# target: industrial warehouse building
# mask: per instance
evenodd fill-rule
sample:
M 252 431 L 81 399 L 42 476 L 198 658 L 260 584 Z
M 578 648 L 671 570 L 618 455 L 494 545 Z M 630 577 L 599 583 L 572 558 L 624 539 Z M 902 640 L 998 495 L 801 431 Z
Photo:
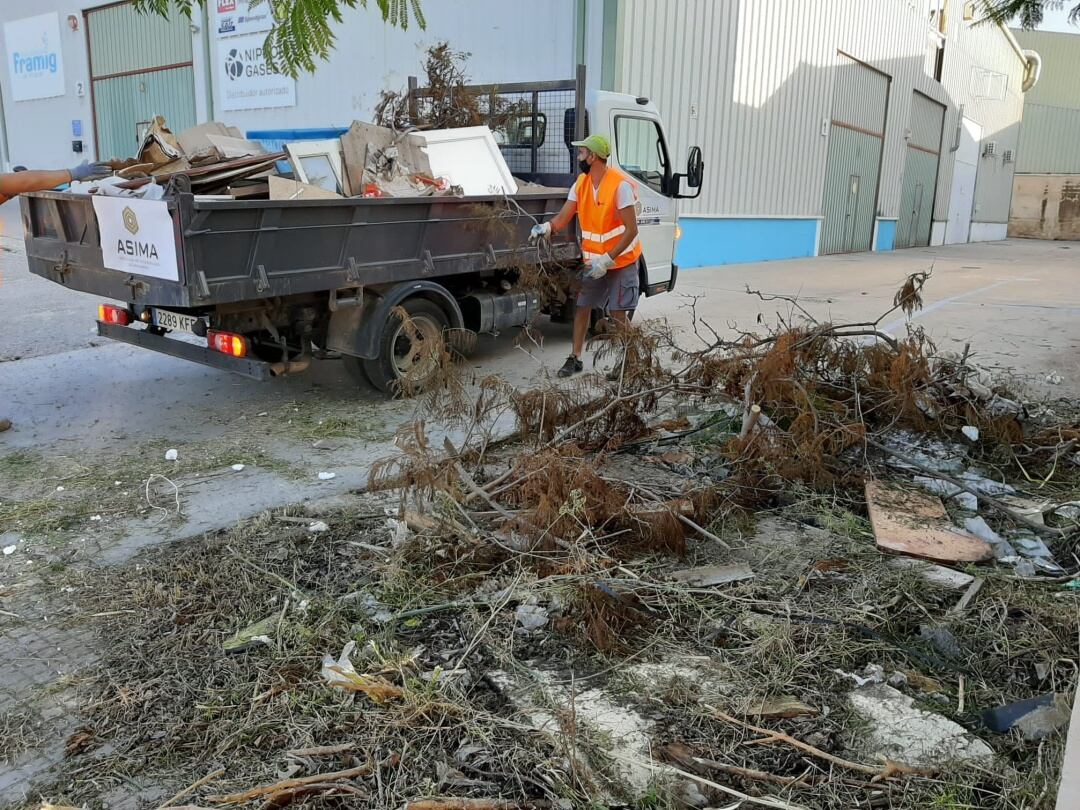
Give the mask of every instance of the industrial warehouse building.
M 1077 33 L 1017 31 L 1016 36 L 1023 46 L 1038 52 L 1042 63 L 1042 77 L 1026 97 L 1016 169 L 1009 236 L 1080 240 L 1080 74 L 1080 28 Z
M 587 66 L 588 86 L 648 96 L 662 112 L 676 166 L 691 145 L 701 145 L 707 164 L 701 198 L 681 203 L 684 234 L 677 258 L 682 267 L 1005 238 L 1025 89 L 1034 80 L 1032 64 L 1008 29 L 978 22 L 975 3 L 937 0 L 538 0 L 527 7 L 490 0 L 455 3 L 426 0 L 427 30 L 402 32 L 383 25 L 374 11 L 348 11 L 333 56 L 314 74 L 294 80 L 265 70 L 258 49 L 269 23 L 265 3 L 250 11 L 245 0 L 211 0 L 200 18 L 167 22 L 137 15 L 126 1 L 103 6 L 76 0 L 4 0 L 1 20 L 5 25 L 6 57 L 0 89 L 3 99 L 3 160 L 9 165 L 62 166 L 84 155 L 129 155 L 152 115 L 163 114 L 175 131 L 208 119 L 224 120 L 248 132 L 309 127 L 339 127 L 371 116 L 381 89 L 402 87 L 419 66 L 425 47 L 441 39 L 470 54 L 469 71 L 476 82 L 510 82 L 568 78 L 580 61 Z M 59 70 L 30 82 L 14 55 L 44 59 L 56 53 Z

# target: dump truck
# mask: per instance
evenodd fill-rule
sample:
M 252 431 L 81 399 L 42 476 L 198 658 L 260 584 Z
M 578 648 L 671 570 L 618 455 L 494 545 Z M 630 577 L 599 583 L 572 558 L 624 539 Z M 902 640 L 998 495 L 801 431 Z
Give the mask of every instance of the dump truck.
M 643 254 L 638 270 L 644 296 L 671 291 L 676 283 L 677 199 L 700 194 L 703 166 L 700 149 L 691 148 L 685 171 L 676 173 L 659 111 L 647 98 L 585 89 L 582 68 L 568 81 L 477 86 L 469 89 L 491 100 L 490 108 L 515 111 L 500 117 L 495 138 L 515 176 L 523 181 L 517 194 L 457 197 L 226 200 L 187 193 L 181 184 L 170 184 L 163 199 L 152 201 L 55 191 L 26 194 L 20 200 L 30 272 L 71 289 L 109 299 L 98 307 L 97 330 L 104 337 L 259 380 L 302 372 L 316 358 L 340 355 L 350 375 L 391 393 L 405 382 L 420 386 L 432 373 L 433 346 L 447 346 L 449 334 L 496 333 L 529 324 L 542 310 L 560 322 L 572 318 L 572 299 L 543 301 L 536 286 L 524 283 L 522 268 L 542 266 L 547 272 L 580 267 L 581 255 L 576 233 L 558 235 L 549 243 L 529 245 L 531 226 L 558 213 L 576 173 L 576 151 L 569 144 L 592 130 L 611 134 L 613 163 L 635 179 L 641 204 L 638 216 Z M 431 94 L 411 81 L 410 101 L 420 107 Z

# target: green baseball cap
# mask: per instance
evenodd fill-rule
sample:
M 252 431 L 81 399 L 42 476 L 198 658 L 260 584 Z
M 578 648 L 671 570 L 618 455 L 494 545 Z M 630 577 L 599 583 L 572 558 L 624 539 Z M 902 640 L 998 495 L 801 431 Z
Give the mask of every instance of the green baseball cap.
M 583 147 L 597 155 L 601 158 L 606 160 L 611 155 L 611 148 L 609 140 L 604 135 L 593 134 L 583 140 L 572 142 L 571 145 L 577 147 Z

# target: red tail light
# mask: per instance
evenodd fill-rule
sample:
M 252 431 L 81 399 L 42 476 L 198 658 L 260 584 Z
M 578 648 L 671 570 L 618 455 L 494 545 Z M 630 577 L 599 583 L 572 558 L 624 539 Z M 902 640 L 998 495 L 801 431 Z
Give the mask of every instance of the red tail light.
M 103 304 L 98 306 L 98 320 L 108 324 L 126 326 L 133 322 L 131 314 L 127 309 L 111 305 Z
M 211 330 L 207 332 L 207 340 L 209 348 L 234 357 L 246 357 L 249 349 L 249 342 L 244 336 L 234 333 Z

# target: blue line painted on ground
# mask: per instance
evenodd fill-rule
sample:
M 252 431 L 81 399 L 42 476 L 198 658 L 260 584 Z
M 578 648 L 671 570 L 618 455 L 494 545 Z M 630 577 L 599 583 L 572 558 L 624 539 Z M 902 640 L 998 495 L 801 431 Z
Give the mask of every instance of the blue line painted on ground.
M 694 268 L 730 264 L 810 257 L 814 256 L 818 221 L 814 219 L 724 218 L 720 219 L 697 218 L 684 218 L 679 221 L 684 235 L 678 244 L 676 263 L 682 268 Z

